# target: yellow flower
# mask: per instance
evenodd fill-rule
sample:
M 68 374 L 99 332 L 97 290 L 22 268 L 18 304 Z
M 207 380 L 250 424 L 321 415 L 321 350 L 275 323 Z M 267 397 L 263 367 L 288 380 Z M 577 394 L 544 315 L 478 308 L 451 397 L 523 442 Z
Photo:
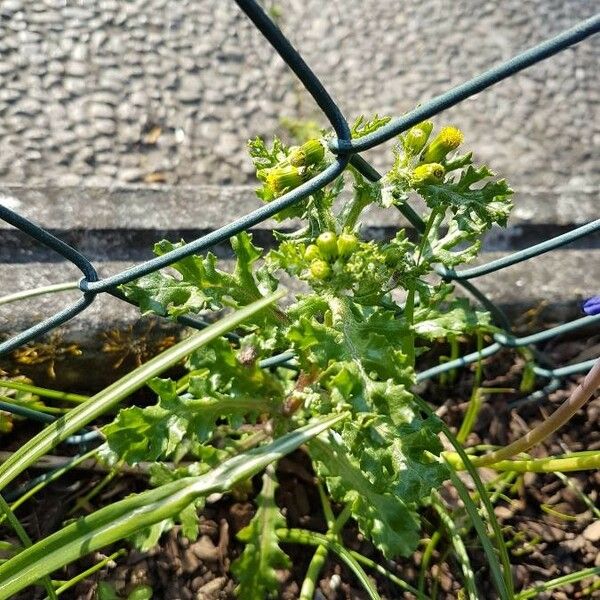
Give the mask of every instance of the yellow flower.
M 441 129 L 438 134 L 425 150 L 422 161 L 426 163 L 437 163 L 444 159 L 448 153 L 457 148 L 463 141 L 464 137 L 461 131 L 455 127 L 449 126 Z

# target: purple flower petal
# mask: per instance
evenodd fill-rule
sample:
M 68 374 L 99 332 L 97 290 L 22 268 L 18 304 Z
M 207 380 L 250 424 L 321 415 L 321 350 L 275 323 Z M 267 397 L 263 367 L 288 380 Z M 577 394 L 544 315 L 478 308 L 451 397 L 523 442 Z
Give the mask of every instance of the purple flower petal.
M 600 296 L 593 296 L 585 301 L 582 306 L 584 312 L 588 315 L 596 315 L 600 314 Z

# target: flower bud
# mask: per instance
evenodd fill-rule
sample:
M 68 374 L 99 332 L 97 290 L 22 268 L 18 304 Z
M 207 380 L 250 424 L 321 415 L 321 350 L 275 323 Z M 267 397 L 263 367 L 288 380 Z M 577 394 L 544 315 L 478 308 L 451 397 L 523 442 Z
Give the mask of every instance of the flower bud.
M 331 269 L 328 263 L 323 260 L 314 260 L 310 266 L 310 272 L 313 278 L 320 280 L 324 280 L 328 278 L 331 273 Z
M 305 259 L 310 262 L 318 259 L 322 259 L 322 257 L 318 247 L 314 244 L 307 245 L 304 255 Z
M 298 167 L 314 165 L 322 160 L 324 156 L 324 147 L 320 140 L 316 139 L 311 139 L 298 148 L 294 149 L 290 154 L 288 158 L 291 165 Z
M 391 247 L 385 250 L 384 261 L 386 266 L 393 268 L 397 266 L 401 261 L 403 257 L 402 252 L 396 247 Z
M 461 131 L 455 127 L 450 126 L 442 128 L 438 134 L 425 150 L 422 161 L 426 163 L 434 163 L 439 162 L 444 159 L 449 152 L 457 148 L 462 142 L 464 137 Z
M 352 254 L 358 245 L 358 241 L 357 237 L 353 234 L 349 233 L 341 233 L 337 239 L 337 250 L 340 257 L 346 257 Z
M 320 251 L 322 256 L 326 259 L 335 259 L 338 253 L 337 242 L 337 237 L 335 233 L 330 231 L 326 231 L 319 235 L 316 241 L 316 243 Z
M 266 184 L 275 194 L 279 194 L 288 189 L 294 189 L 303 183 L 303 177 L 297 168 L 292 166 L 282 166 L 270 169 L 266 177 Z
M 418 187 L 422 185 L 440 183 L 444 180 L 445 171 L 444 167 L 438 163 L 427 163 L 416 167 L 413 171 L 411 177 L 411 183 L 413 187 Z
M 405 134 L 404 141 L 404 146 L 407 152 L 414 156 L 421 152 L 428 140 L 434 124 L 430 121 L 425 121 L 413 127 Z

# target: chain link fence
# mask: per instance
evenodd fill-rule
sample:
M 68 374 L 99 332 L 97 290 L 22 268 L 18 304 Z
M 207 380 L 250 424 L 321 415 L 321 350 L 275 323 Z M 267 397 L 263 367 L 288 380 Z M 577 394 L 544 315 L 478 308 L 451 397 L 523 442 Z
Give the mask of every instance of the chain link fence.
M 238 5 L 279 54 L 311 95 L 333 128 L 336 137 L 329 145 L 337 160 L 317 176 L 292 191 L 236 220 L 173 251 L 102 279 L 88 258 L 38 225 L 5 206 L 0 204 L 0 218 L 60 255 L 79 269 L 83 275 L 79 283 L 80 299 L 48 318 L 0 344 L 0 356 L 57 328 L 89 307 L 99 294 L 106 293 L 128 302 L 117 287 L 168 266 L 185 257 L 204 251 L 262 222 L 335 180 L 350 164 L 372 182 L 381 179 L 380 173 L 359 154 L 386 142 L 415 125 L 447 109 L 526 68 L 554 55 L 600 31 L 600 13 L 554 37 L 435 97 L 370 134 L 358 139 L 351 139 L 349 126 L 342 112 L 325 87 L 288 40 L 255 0 L 235 0 Z M 483 265 L 458 271 L 440 267 L 438 273 L 444 280 L 456 282 L 490 312 L 501 332 L 494 334 L 493 343 L 481 350 L 441 364 L 418 374 L 419 382 L 495 354 L 504 347 L 529 347 L 535 358 L 534 372 L 548 383 L 532 397 L 539 397 L 558 387 L 562 379 L 573 374 L 588 371 L 595 359 L 557 368 L 549 364 L 541 353 L 536 350 L 536 345 L 560 335 L 600 323 L 600 315 L 583 317 L 555 327 L 522 337 L 515 336 L 507 316 L 472 283 L 477 277 L 496 272 L 561 247 L 600 230 L 600 218 L 571 231 Z M 424 233 L 424 222 L 409 205 L 404 204 L 398 209 L 419 233 Z M 282 364 L 293 358 L 293 353 L 286 352 L 261 361 L 264 367 Z M 200 318 L 184 315 L 178 319 L 184 325 L 199 329 L 206 325 Z M 55 291 L 61 286 L 53 286 L 49 291 Z

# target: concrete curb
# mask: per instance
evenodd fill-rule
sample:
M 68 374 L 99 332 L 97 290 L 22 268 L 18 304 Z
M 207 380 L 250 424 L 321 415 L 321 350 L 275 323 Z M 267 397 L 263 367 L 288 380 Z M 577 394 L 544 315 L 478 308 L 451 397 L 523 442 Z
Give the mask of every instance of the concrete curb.
M 102 276 L 110 275 L 152 257 L 151 245 L 162 238 L 191 240 L 261 206 L 248 186 L 227 187 L 207 186 L 192 187 L 40 188 L 0 186 L 0 202 L 35 221 L 78 249 L 92 261 Z M 485 276 L 474 281 L 482 291 L 514 316 L 531 307 L 546 305 L 544 320 L 564 320 L 579 315 L 578 301 L 597 292 L 600 279 L 600 235 L 595 234 L 556 251 L 506 269 L 502 273 Z M 486 239 L 479 263 L 484 263 L 590 221 L 598 217 L 597 190 L 526 190 L 515 196 L 515 209 L 509 229 L 495 231 Z M 76 267 L 0 220 L 0 288 L 6 293 L 78 279 L 82 276 Z M 117 361 L 114 354 L 102 355 L 106 332 L 117 328 L 125 332 L 139 321 L 139 310 L 102 293 L 86 311 L 58 330 L 64 344 L 75 342 L 97 361 L 96 366 L 88 371 L 91 383 L 98 371 L 110 372 Z M 62 292 L 0 307 L 0 336 L 7 337 L 64 308 L 65 304 L 78 298 L 78 292 Z M 388 236 L 406 224 L 398 213 L 375 208 L 365 217 L 366 234 L 373 237 Z M 173 325 L 160 319 L 160 324 L 146 331 L 149 347 L 158 339 L 173 333 Z M 271 228 L 278 225 L 270 219 L 253 230 L 258 245 L 271 245 Z M 230 250 L 224 245 L 215 251 L 229 263 Z M 122 364 L 131 368 L 135 355 L 134 351 Z M 145 322 L 136 326 L 142 330 L 149 328 Z

